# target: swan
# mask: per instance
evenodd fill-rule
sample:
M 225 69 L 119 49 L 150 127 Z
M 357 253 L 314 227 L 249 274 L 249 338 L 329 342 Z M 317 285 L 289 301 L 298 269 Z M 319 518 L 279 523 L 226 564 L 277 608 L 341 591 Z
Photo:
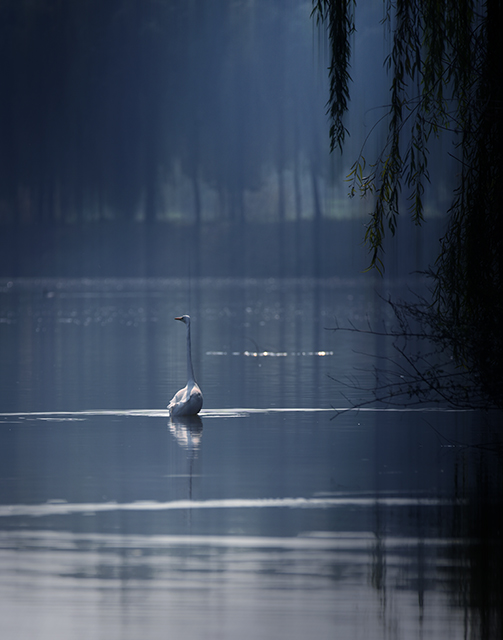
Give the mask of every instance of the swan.
M 186 386 L 178 391 L 173 397 L 167 406 L 171 416 L 187 416 L 196 415 L 201 410 L 203 403 L 203 396 L 199 387 L 194 378 L 194 375 L 191 356 L 190 316 L 184 315 L 174 319 L 186 323 L 187 329 L 187 361 L 188 381 Z

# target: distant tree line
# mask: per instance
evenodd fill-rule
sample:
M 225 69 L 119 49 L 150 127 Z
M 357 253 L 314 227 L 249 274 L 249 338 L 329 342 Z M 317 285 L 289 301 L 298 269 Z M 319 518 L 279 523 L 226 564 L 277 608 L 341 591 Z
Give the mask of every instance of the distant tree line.
M 152 222 L 162 219 L 198 221 L 205 215 L 234 220 L 265 207 L 246 205 L 247 194 L 265 189 L 269 209 L 281 220 L 288 208 L 296 207 L 299 217 L 307 205 L 302 195 L 309 191 L 311 211 L 316 203 L 317 182 L 326 172 L 318 157 L 326 150 L 323 86 L 314 75 L 313 42 L 309 1 L 259 0 L 250 3 L 216 0 L 0 0 L 0 80 L 3 95 L 0 104 L 0 224 L 51 224 L 86 220 L 132 220 Z M 274 175 L 274 188 L 266 189 Z

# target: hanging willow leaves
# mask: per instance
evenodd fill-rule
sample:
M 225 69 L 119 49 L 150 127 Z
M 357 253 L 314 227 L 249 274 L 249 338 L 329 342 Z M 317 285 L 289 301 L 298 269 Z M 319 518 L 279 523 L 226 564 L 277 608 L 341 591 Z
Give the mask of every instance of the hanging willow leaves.
M 349 86 L 351 79 L 349 71 L 351 53 L 350 38 L 354 30 L 354 14 L 355 0 L 314 0 L 313 14 L 316 14 L 318 22 L 325 22 L 328 26 L 328 36 L 332 55 L 329 69 L 330 87 L 330 94 L 328 104 L 328 112 L 331 120 L 330 131 L 331 151 L 338 147 L 342 153 L 347 130 L 343 123 L 343 117 L 348 107 L 350 93 Z
M 387 109 L 388 134 L 380 154 L 370 163 L 365 162 L 362 149 L 348 176 L 350 194 L 372 195 L 373 205 L 364 237 L 370 252 L 370 267 L 383 271 L 383 247 L 386 234 L 394 234 L 404 205 L 415 224 L 423 224 L 425 184 L 431 180 L 428 161 L 432 141 L 446 132 L 456 140 L 460 179 L 449 211 L 448 230 L 442 241 L 440 254 L 430 274 L 434 282 L 431 312 L 435 317 L 430 324 L 442 328 L 442 337 L 459 365 L 471 372 L 472 379 L 492 404 L 503 406 L 503 256 L 503 217 L 500 212 L 503 193 L 503 41 L 500 31 L 503 20 L 503 1 L 496 0 L 384 0 L 385 21 L 392 35 L 391 50 L 384 62 L 390 78 L 390 102 Z M 348 105 L 349 36 L 355 29 L 352 10 L 355 3 L 325 0 L 313 2 L 318 19 L 327 24 L 331 48 L 330 81 L 331 144 L 342 148 L 345 132 L 343 121 Z
M 384 63 L 390 75 L 390 103 L 388 109 L 388 137 L 379 157 L 375 159 L 365 180 L 360 180 L 358 173 L 351 173 L 350 195 L 375 193 L 375 202 L 365 237 L 371 256 L 371 266 L 378 266 L 387 229 L 394 235 L 400 213 L 401 194 L 405 194 L 409 212 L 416 225 L 424 222 L 424 186 L 430 179 L 428 165 L 429 141 L 447 129 L 454 132 L 467 128 L 467 107 L 473 94 L 475 80 L 472 68 L 473 52 L 478 48 L 477 27 L 480 17 L 475 14 L 473 0 L 396 0 L 384 0 L 385 20 L 392 29 L 392 48 Z M 353 0 L 317 0 L 312 8 L 319 21 L 326 23 L 331 50 L 329 111 L 331 118 L 330 136 L 332 148 L 342 148 L 347 131 L 343 123 L 349 100 L 350 37 L 355 29 Z

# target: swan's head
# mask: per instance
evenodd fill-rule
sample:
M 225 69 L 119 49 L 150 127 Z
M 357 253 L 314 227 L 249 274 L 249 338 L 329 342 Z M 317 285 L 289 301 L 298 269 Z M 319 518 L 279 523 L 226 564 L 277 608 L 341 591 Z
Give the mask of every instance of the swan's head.
M 175 316 L 175 320 L 177 320 L 181 321 L 187 325 L 191 324 L 190 323 L 190 316 L 186 315 L 182 315 L 184 316 L 176 317 Z

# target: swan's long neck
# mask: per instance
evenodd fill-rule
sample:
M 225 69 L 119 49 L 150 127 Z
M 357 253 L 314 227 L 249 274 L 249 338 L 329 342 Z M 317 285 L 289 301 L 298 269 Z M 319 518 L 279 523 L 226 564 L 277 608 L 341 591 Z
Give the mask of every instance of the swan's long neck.
M 187 326 L 187 369 L 188 381 L 195 381 L 194 373 L 193 368 L 191 356 L 191 338 L 190 323 Z

